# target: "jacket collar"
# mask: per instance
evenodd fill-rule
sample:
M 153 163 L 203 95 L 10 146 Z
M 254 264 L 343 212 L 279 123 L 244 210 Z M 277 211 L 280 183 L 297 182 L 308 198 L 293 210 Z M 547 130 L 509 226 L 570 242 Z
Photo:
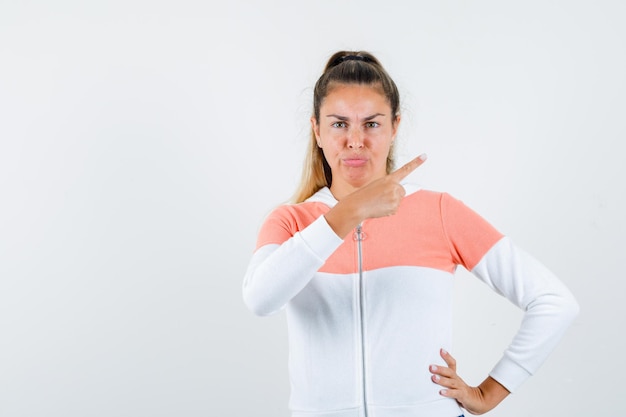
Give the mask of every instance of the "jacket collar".
M 322 203 L 326 205 L 331 208 L 335 206 L 338 202 L 333 195 L 328 187 L 323 187 L 305 201 L 306 202 L 315 202 Z M 406 182 L 401 182 L 401 185 L 405 188 L 406 196 L 410 195 L 418 191 L 422 188 L 420 185 L 414 183 Z

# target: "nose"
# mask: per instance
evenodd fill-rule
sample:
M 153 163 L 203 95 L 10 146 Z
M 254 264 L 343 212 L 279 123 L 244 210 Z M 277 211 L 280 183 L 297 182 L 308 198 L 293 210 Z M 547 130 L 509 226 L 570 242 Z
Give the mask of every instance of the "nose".
M 363 148 L 364 144 L 363 143 L 363 137 L 362 132 L 358 129 L 351 129 L 351 130 L 348 135 L 348 148 L 353 149 L 358 149 Z

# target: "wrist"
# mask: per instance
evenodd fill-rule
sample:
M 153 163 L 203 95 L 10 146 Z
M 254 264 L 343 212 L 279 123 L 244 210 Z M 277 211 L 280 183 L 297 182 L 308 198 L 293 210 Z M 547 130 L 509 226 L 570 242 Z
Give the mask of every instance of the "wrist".
M 489 376 L 477 387 L 479 390 L 487 408 L 485 412 L 490 410 L 494 408 L 511 393 L 501 384 L 490 376 Z
M 364 218 L 361 213 L 362 210 L 359 204 L 352 204 L 351 198 L 344 198 L 337 203 L 334 207 L 325 214 L 325 218 L 330 226 L 340 238 L 344 238 L 358 225 L 362 222 Z

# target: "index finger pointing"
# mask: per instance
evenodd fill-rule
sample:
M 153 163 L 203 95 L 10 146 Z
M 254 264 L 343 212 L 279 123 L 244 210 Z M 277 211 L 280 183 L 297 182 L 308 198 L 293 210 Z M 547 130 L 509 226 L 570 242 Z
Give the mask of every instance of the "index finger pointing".
M 422 154 L 415 158 L 393 172 L 388 175 L 394 179 L 394 180 L 399 182 L 406 177 L 421 165 L 427 158 L 427 154 Z

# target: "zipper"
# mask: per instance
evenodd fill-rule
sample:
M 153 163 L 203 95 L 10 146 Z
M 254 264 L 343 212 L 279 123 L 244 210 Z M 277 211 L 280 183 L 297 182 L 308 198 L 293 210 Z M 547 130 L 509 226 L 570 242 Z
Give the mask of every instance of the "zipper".
M 363 279 L 362 256 L 362 241 L 364 240 L 365 236 L 362 230 L 362 224 L 359 224 L 356 229 L 354 236 L 354 238 L 357 242 L 358 268 L 358 293 L 359 311 L 360 327 L 361 349 L 361 360 L 362 382 L 362 395 L 363 401 L 364 417 L 368 417 L 367 404 L 366 379 L 365 343 L 364 326 L 363 288 Z

